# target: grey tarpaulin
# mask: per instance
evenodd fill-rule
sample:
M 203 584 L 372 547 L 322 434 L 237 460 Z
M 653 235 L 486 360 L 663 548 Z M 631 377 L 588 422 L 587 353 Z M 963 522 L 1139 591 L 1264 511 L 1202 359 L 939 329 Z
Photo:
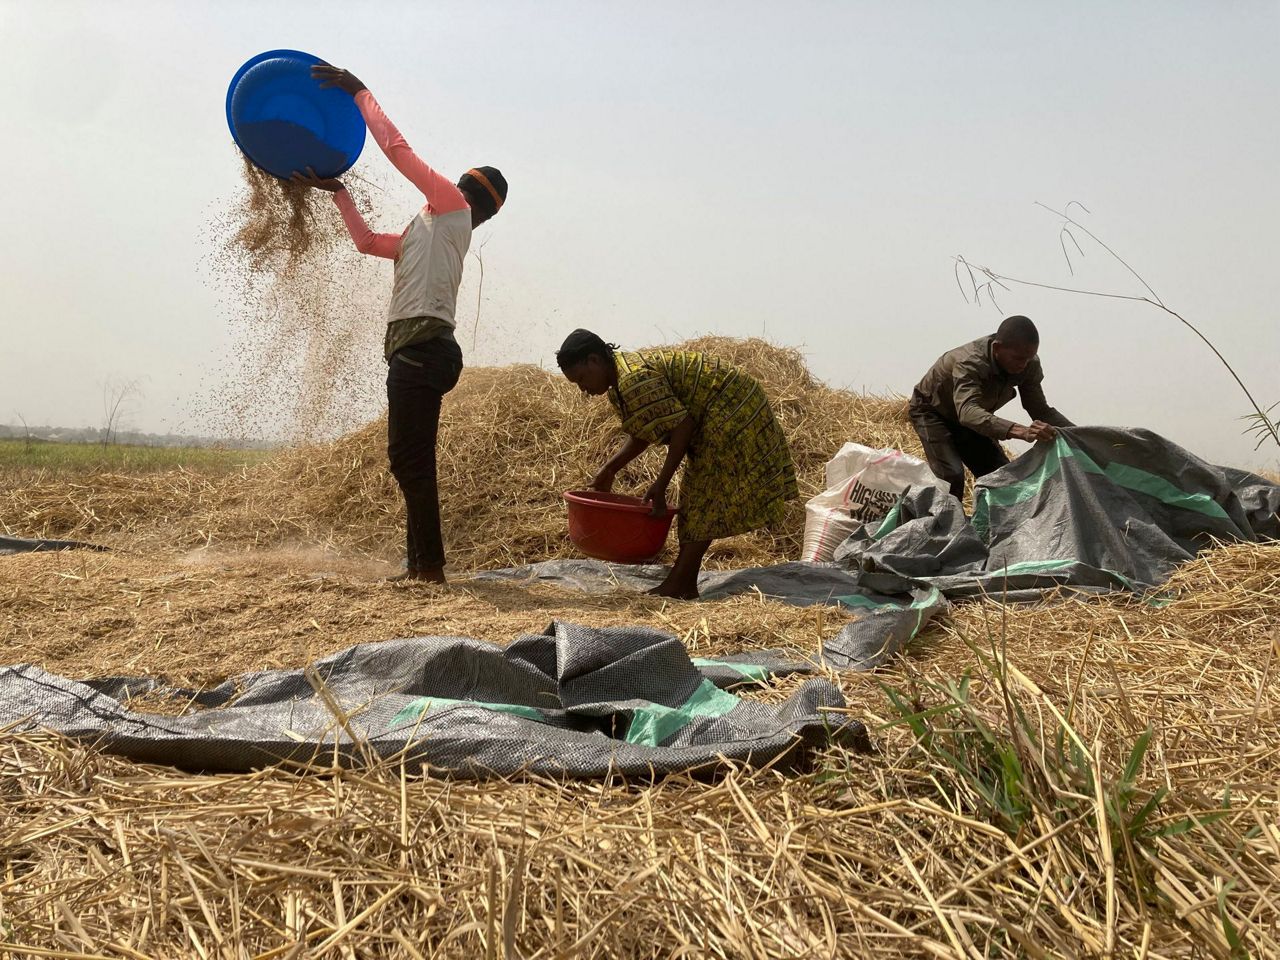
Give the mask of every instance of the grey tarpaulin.
M 749 570 L 704 572 L 698 581 L 703 598 L 713 599 L 753 590 L 791 604 L 833 603 L 853 608 L 861 615 L 823 645 L 824 661 L 840 669 L 870 670 L 898 650 L 952 599 L 988 595 L 1011 601 L 1036 600 L 1048 590 L 1067 589 L 1077 592 L 1146 591 L 1163 582 L 1173 569 L 1215 541 L 1280 539 L 1280 486 L 1248 472 L 1210 465 L 1167 440 L 1147 431 L 1090 427 L 1063 430 L 1056 441 L 1036 444 L 1017 460 L 976 484 L 974 518 L 967 518 L 958 499 L 933 487 L 908 488 L 885 520 L 862 526 L 836 550 L 834 565 L 796 562 Z M 557 583 L 594 592 L 655 586 L 665 574 L 665 567 L 625 567 L 589 561 L 555 561 L 481 576 Z
M 528 771 L 563 776 L 646 775 L 713 768 L 723 758 L 762 764 L 834 736 L 865 747 L 864 727 L 821 709 L 844 706 L 839 690 L 823 679 L 809 679 L 784 703 L 772 706 L 740 700 L 720 689 L 733 681 L 807 668 L 771 650 L 713 663 L 690 661 L 677 638 L 643 627 L 592 629 L 556 623 L 546 634 L 522 636 L 505 649 L 463 638 L 423 638 L 357 646 L 317 663 L 312 672 L 349 722 L 342 728 L 302 671 L 259 672 L 193 697 L 207 710 L 176 718 L 129 712 L 119 698 L 147 689 L 147 681 L 112 678 L 85 685 L 31 667 L 0 668 L 0 728 L 48 728 L 136 758 L 196 768 L 238 770 L 279 760 L 358 762 L 370 752 L 472 776 Z M 862 614 L 822 647 L 827 664 L 868 670 L 899 649 L 953 598 L 985 593 L 1024 600 L 1050 589 L 1148 591 L 1212 541 L 1280 539 L 1280 486 L 1243 471 L 1212 466 L 1147 431 L 1074 427 L 979 482 L 971 521 L 951 495 L 920 487 L 907 490 L 884 521 L 858 529 L 837 551 L 838 565 L 787 563 L 758 569 L 704 573 L 699 584 L 707 599 L 751 592 L 798 604 L 837 603 Z M 590 590 L 649 587 L 666 572 L 661 567 L 620 567 L 589 561 L 558 561 L 481 576 L 521 581 L 542 580 Z
M 835 561 L 853 570 L 867 589 L 899 590 L 908 584 L 930 584 L 951 598 L 983 594 L 1020 599 L 1054 587 L 1143 592 L 1162 583 L 1176 567 L 1216 541 L 1256 541 L 1280 538 L 1280 486 L 1245 471 L 1210 465 L 1169 441 L 1147 431 L 1091 427 L 1062 430 L 1055 441 L 1038 443 L 1014 462 L 978 481 L 972 521 L 965 518 L 955 498 L 926 488 L 909 489 L 882 524 L 862 526 L 836 550 Z
M 836 739 L 856 748 L 870 748 L 862 723 L 825 710 L 846 705 L 839 689 L 825 679 L 808 679 L 784 703 L 769 705 L 741 699 L 721 688 L 776 675 L 812 671 L 812 666 L 766 650 L 715 661 L 691 661 L 678 638 L 646 627 L 589 628 L 554 622 L 544 634 L 523 635 L 504 648 L 468 638 L 428 637 L 357 645 L 321 660 L 308 669 L 248 674 L 206 692 L 166 691 L 207 708 L 176 717 L 130 712 L 120 699 L 153 689 L 152 681 L 116 677 L 80 684 L 29 666 L 0 668 L 0 729 L 53 731 L 135 759 L 203 770 L 240 771 L 280 761 L 359 764 L 375 755 L 465 776 L 511 775 L 522 771 L 564 777 L 640 776 L 715 768 L 724 758 L 754 764 L 801 757 L 808 748 Z M 350 716 L 340 724 L 334 710 Z
M 855 617 L 834 637 L 823 643 L 823 658 L 839 669 L 868 670 L 874 668 L 910 641 L 931 618 L 949 609 L 947 599 L 931 585 L 906 581 L 897 577 L 876 586 L 866 585 L 860 572 L 840 569 L 833 565 L 798 561 L 734 571 L 702 571 L 698 580 L 702 599 L 717 599 L 753 592 L 774 600 L 800 606 L 819 604 L 838 605 L 850 609 Z M 660 584 L 667 569 L 658 565 L 630 566 L 591 560 L 561 560 L 475 574 L 475 578 L 550 583 L 598 594 L 618 589 L 643 590 Z
M 108 548 L 77 541 L 38 539 L 29 539 L 5 536 L 0 536 L 0 556 L 20 553 L 64 550 L 75 549 L 86 549 L 102 551 Z

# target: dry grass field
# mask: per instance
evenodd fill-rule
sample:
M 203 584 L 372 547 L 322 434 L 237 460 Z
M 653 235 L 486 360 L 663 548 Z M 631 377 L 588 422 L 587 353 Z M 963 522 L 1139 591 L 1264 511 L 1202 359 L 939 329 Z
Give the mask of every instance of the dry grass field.
M 1009 608 L 990 601 L 958 605 L 888 665 L 869 675 L 825 671 L 872 733 L 872 755 L 828 746 L 800 770 L 730 768 L 711 778 L 670 777 L 651 783 L 448 779 L 390 764 L 350 771 L 323 765 L 220 776 L 133 763 L 50 735 L 0 731 L 0 957 L 1132 957 L 1139 958 L 1280 956 L 1280 743 L 1280 545 L 1236 544 L 1210 550 L 1178 572 L 1159 605 L 1122 595 Z M 5 663 L 32 663 L 71 678 L 144 674 L 199 688 L 254 669 L 299 666 L 352 644 L 415 635 L 460 634 L 502 643 L 557 619 L 592 625 L 646 624 L 677 634 L 695 657 L 780 646 L 812 658 L 849 617 L 836 608 L 796 608 L 750 596 L 689 604 L 624 593 L 591 597 L 548 586 L 465 580 L 468 571 L 570 555 L 559 494 L 586 481 L 617 439 L 606 405 L 537 367 L 469 370 L 445 405 L 441 436 L 442 490 L 453 586 L 380 583 L 397 566 L 400 514 L 378 422 L 339 440 L 232 465 L 0 467 L 0 533 L 88 540 L 112 549 L 0 557 L 0 645 Z M 901 399 L 853 395 L 815 383 L 796 354 L 755 341 L 708 340 L 694 346 L 729 355 L 765 383 L 791 440 L 805 499 L 821 486 L 823 463 L 845 439 L 919 452 Z M 803 525 L 801 502 L 781 530 L 717 543 L 710 563 L 734 567 L 795 558 Z M 794 677 L 751 688 L 742 696 L 780 701 L 801 681 Z M 656 464 L 650 455 L 619 486 L 640 487 Z M 138 702 L 138 710 L 182 709 L 182 704 Z

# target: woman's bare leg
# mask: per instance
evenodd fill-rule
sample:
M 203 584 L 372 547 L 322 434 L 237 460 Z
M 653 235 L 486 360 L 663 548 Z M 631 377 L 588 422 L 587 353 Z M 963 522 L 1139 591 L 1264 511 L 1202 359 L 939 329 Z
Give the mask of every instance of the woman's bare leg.
M 662 584 L 650 591 L 652 595 L 683 599 L 697 599 L 699 595 L 697 581 L 703 559 L 712 541 L 682 542 L 674 565 Z

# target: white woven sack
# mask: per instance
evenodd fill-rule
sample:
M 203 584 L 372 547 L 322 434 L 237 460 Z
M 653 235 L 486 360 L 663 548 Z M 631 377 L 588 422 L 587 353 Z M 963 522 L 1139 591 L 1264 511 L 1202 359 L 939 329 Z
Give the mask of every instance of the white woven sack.
M 823 562 L 830 561 L 837 546 L 862 524 L 883 519 L 901 494 L 911 486 L 934 485 L 947 490 L 946 485 L 936 478 L 924 461 L 895 449 L 873 449 L 854 443 L 846 443 L 826 465 L 826 490 L 807 502 L 805 533 L 801 559 L 808 561 Z

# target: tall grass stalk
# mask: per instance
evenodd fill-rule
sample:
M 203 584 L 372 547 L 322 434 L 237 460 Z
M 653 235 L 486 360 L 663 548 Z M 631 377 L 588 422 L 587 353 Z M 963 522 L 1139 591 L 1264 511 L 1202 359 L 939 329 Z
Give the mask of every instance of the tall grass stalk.
M 1075 294 L 1146 303 L 1175 318 L 1204 342 L 1230 374 L 1245 395 L 1254 411 L 1244 418 L 1254 425 L 1247 431 L 1258 436 L 1258 448 L 1269 437 L 1280 448 L 1280 418 L 1273 421 L 1269 415 L 1280 403 L 1264 410 L 1232 366 L 1209 338 L 1196 326 L 1175 310 L 1171 309 L 1139 273 L 1094 233 L 1067 212 L 1057 210 L 1037 201 L 1038 206 L 1062 218 L 1059 240 L 1070 271 L 1074 274 L 1067 241 L 1083 256 L 1083 251 L 1073 231 L 1079 231 L 1097 244 L 1126 269 L 1147 290 L 1145 295 L 1122 294 L 1076 288 L 1016 278 L 973 263 L 959 255 L 954 258 L 956 278 L 963 296 L 968 300 L 972 293 L 974 303 L 980 302 L 983 292 L 996 308 L 995 286 L 1007 291 L 1009 283 Z M 967 291 L 961 277 L 961 268 L 970 285 Z M 1072 201 L 1087 213 L 1087 207 Z

